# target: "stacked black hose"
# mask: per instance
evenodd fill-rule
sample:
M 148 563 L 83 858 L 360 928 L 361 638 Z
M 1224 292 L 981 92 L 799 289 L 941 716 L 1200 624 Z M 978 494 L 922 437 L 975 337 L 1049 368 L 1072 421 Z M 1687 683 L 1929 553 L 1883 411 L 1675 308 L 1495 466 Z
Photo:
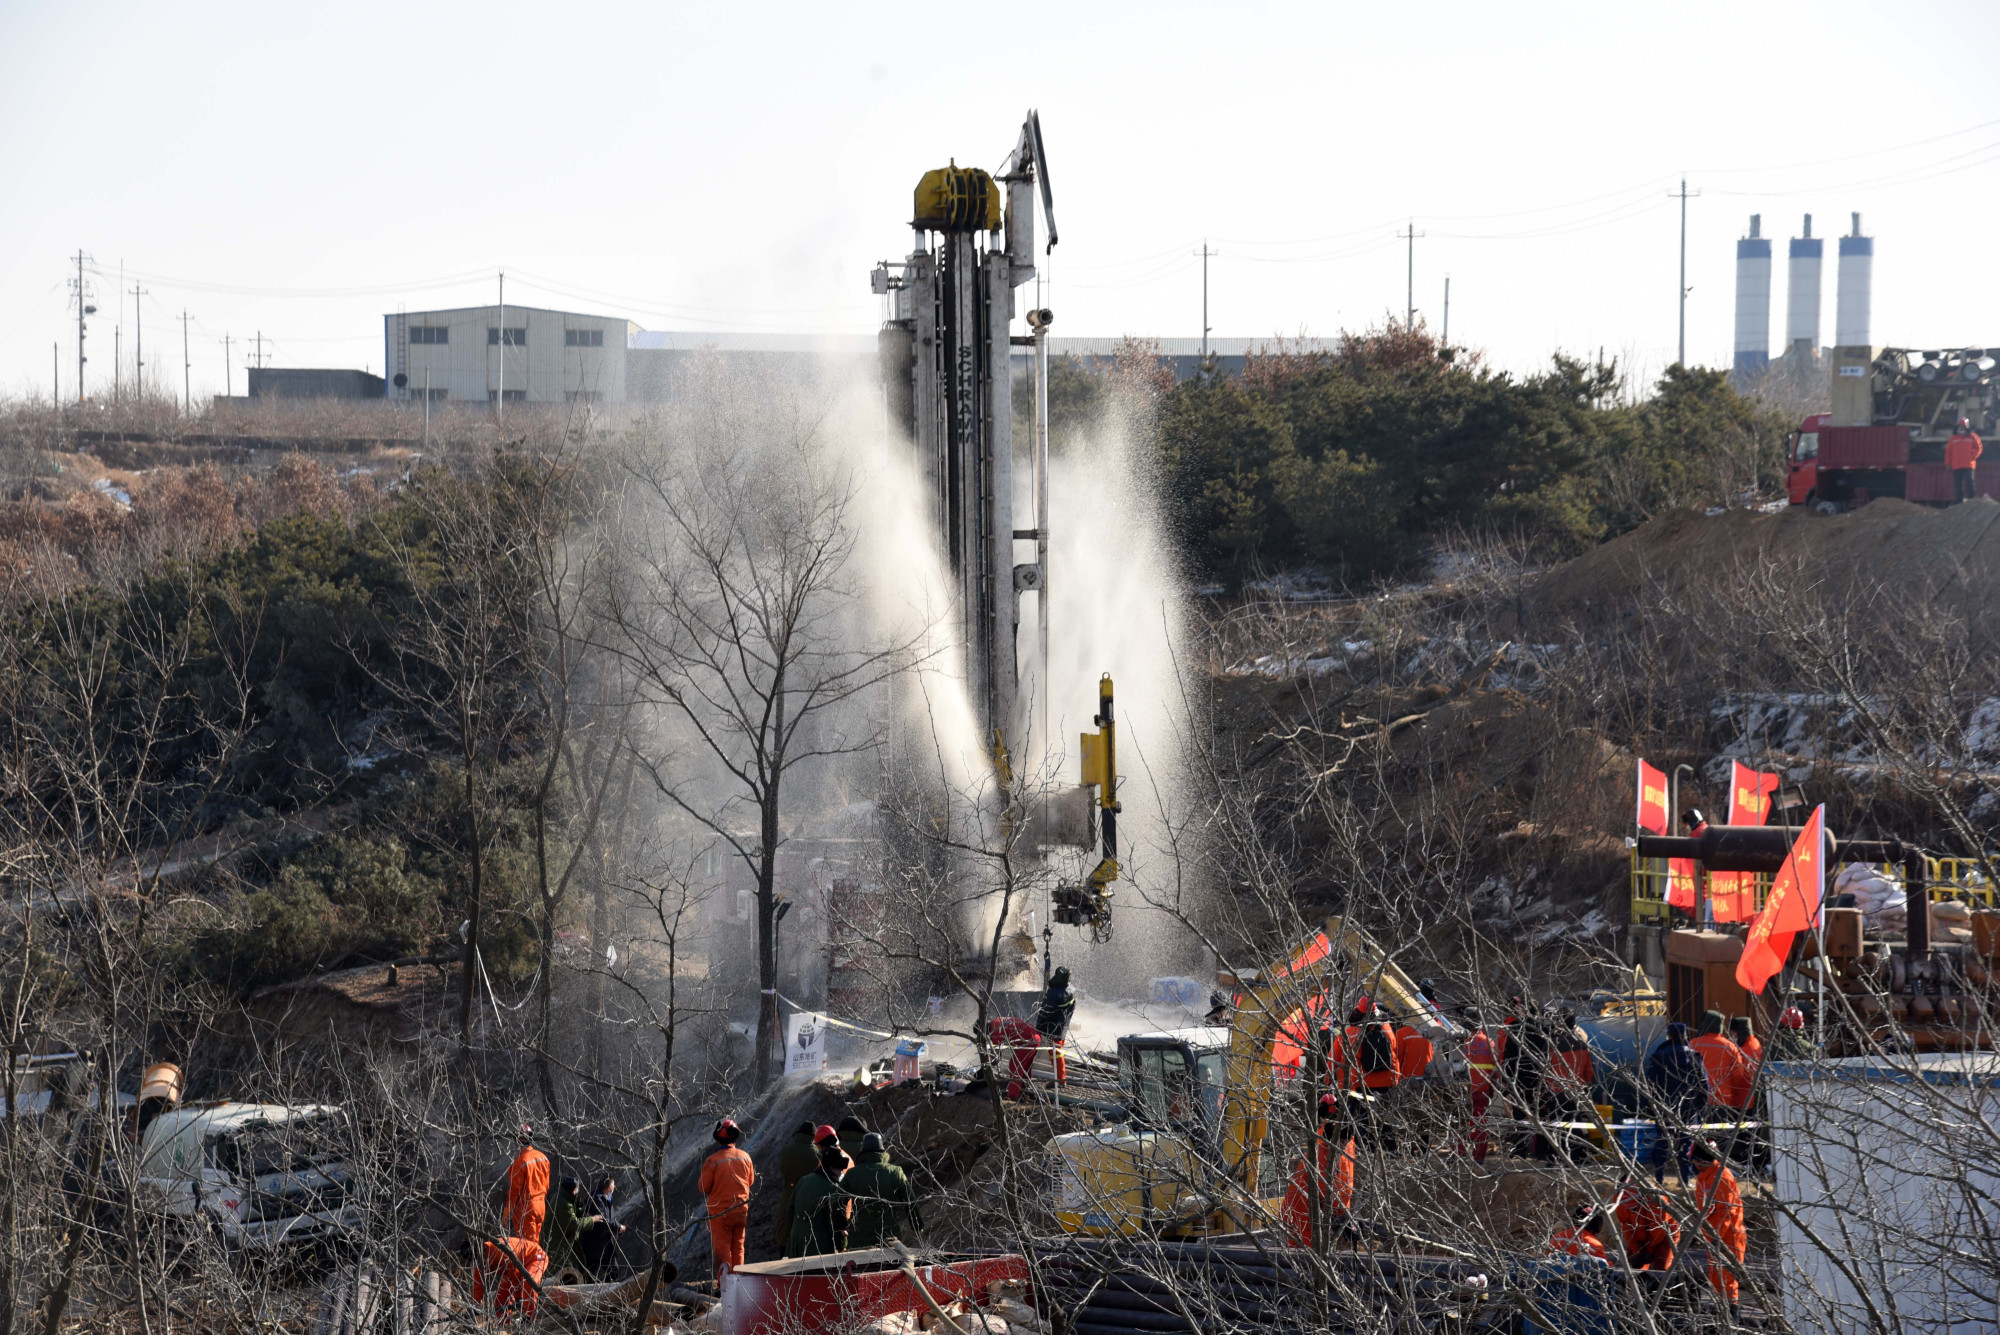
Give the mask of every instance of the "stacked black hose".
M 1072 1239 L 1054 1244 L 1039 1256 L 1046 1300 L 1068 1318 L 1068 1328 L 1078 1335 L 1192 1335 L 1198 1331 L 1315 1332 L 1382 1328 L 1386 1317 L 1413 1329 L 1441 1325 L 1460 1318 L 1463 1281 L 1470 1267 L 1456 1259 L 1399 1257 L 1361 1252 L 1336 1252 L 1317 1263 L 1306 1254 L 1234 1240 L 1230 1243 Z

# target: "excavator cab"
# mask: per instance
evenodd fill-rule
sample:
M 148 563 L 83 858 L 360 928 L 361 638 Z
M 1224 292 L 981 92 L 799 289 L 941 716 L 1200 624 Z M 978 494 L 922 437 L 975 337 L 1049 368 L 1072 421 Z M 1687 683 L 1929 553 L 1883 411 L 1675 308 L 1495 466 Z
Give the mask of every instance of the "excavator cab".
M 1214 1146 L 1220 1123 L 1228 1054 L 1229 1030 L 1221 1027 L 1199 1027 L 1122 1036 L 1118 1041 L 1119 1076 L 1127 1107 L 1135 1122 L 1157 1130 L 1171 1130 L 1205 1146 Z

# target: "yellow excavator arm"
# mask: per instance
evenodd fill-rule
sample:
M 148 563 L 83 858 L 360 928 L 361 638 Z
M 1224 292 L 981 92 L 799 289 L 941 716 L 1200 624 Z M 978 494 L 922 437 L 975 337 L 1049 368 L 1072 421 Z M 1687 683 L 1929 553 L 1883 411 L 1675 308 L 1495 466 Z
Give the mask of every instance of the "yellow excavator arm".
M 1282 1030 L 1293 1025 L 1306 1036 L 1323 1024 L 1339 1025 L 1354 997 L 1366 993 L 1386 1019 L 1407 1020 L 1434 1040 L 1449 1027 L 1408 976 L 1366 932 L 1337 915 L 1331 917 L 1280 966 L 1262 973 L 1235 996 L 1221 1131 L 1222 1148 L 1232 1176 L 1254 1195 L 1257 1190 L 1274 1081 L 1274 1052 Z

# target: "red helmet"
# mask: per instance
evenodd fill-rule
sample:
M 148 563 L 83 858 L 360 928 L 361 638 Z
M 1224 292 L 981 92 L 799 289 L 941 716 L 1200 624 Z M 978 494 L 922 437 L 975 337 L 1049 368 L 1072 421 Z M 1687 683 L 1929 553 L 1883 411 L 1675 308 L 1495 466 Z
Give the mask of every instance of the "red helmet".
M 1373 999 L 1364 993 L 1356 999 L 1354 1009 L 1364 1015 L 1372 1013 L 1374 1006 Z
M 1956 429 L 1961 432 L 1967 432 L 1971 429 L 1969 419 L 1961 417 L 1956 424 Z
M 1804 1025 L 1804 1018 L 1801 1011 L 1795 1006 L 1787 1006 L 1781 1014 L 1778 1021 L 1780 1026 L 1787 1029 L 1802 1029 Z
M 739 1139 L 741 1134 L 738 1124 L 731 1118 L 724 1117 L 716 1125 L 713 1132 L 714 1139 L 720 1142 L 729 1143 Z
M 815 1145 L 822 1145 L 831 1141 L 837 1143 L 838 1135 L 834 1127 L 823 1124 L 815 1128 L 813 1138 Z

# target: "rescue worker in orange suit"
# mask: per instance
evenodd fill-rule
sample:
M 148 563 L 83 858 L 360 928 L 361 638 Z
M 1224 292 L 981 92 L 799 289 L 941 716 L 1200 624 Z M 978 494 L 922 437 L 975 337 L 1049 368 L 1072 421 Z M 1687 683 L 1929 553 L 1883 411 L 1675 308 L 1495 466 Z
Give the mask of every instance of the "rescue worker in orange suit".
M 482 1243 L 480 1263 L 475 1267 L 473 1295 L 475 1302 L 486 1302 L 490 1293 L 492 1311 L 501 1317 L 517 1312 L 525 1320 L 533 1320 L 537 1309 L 540 1283 L 547 1269 L 548 1257 L 538 1243 L 523 1237 L 510 1236 L 504 1239 Z
M 1635 1172 L 1628 1170 L 1612 1213 L 1622 1236 L 1627 1260 L 1632 1269 L 1664 1272 L 1671 1269 L 1682 1232 L 1664 1193 L 1641 1185 Z
M 1344 1227 L 1351 1213 L 1355 1183 L 1356 1143 L 1342 1111 L 1343 1096 L 1327 1094 L 1318 1101 L 1320 1123 L 1315 1133 L 1317 1167 L 1314 1175 L 1310 1176 L 1305 1156 L 1296 1159 L 1279 1213 L 1293 1247 L 1309 1247 L 1313 1244 L 1312 1205 L 1314 1186 L 1318 1187 L 1331 1230 L 1335 1232 Z M 1342 1145 L 1337 1162 L 1330 1164 L 1331 1146 L 1338 1141 Z
M 1596 1260 L 1609 1265 L 1609 1256 L 1603 1238 L 1609 1227 L 1602 1210 L 1593 1203 L 1579 1208 L 1572 1225 L 1553 1234 L 1549 1243 L 1549 1255 L 1572 1255 Z
M 1006 1050 L 1008 1054 L 1008 1083 L 1005 1095 L 1010 1099 L 1019 1100 L 1032 1080 L 1034 1059 L 1042 1041 L 1042 1034 L 1030 1022 L 1014 1017 L 995 1017 L 988 1020 L 988 1040 L 992 1047 Z
M 1976 493 L 1975 474 L 1977 463 L 1983 452 L 1983 445 L 1979 436 L 1972 432 L 1969 420 L 1961 417 L 1956 424 L 1956 429 L 1946 442 L 1945 462 L 1953 477 L 1955 503 L 1973 499 Z
M 532 1144 L 532 1127 L 524 1122 L 519 1129 L 520 1151 L 507 1170 L 507 1196 L 505 1210 L 505 1219 L 510 1237 L 539 1243 L 547 1207 L 551 1177 L 551 1168 L 549 1158 Z
M 1348 1017 L 1347 1027 L 1334 1043 L 1333 1058 L 1343 1089 L 1362 1089 L 1372 1097 L 1365 1132 L 1368 1143 L 1381 1150 L 1394 1151 L 1395 1135 L 1383 1122 L 1383 1101 L 1401 1080 L 1394 1026 L 1377 1018 L 1371 997 L 1359 996 Z
M 1482 1013 L 1475 1007 L 1467 1007 L 1463 1015 L 1472 1029 L 1464 1050 L 1468 1068 L 1470 1101 L 1469 1138 L 1470 1153 L 1476 1162 L 1484 1162 L 1489 1152 L 1487 1118 L 1498 1079 L 1500 1046 L 1485 1028 Z M 1500 1041 L 1504 1043 L 1504 1029 Z
M 1396 1029 L 1397 1064 L 1401 1080 L 1407 1082 L 1426 1078 L 1435 1052 L 1434 1043 L 1406 1021 Z
M 756 1173 L 750 1156 L 738 1146 L 742 1133 L 733 1119 L 724 1118 L 715 1128 L 712 1134 L 721 1147 L 708 1156 L 699 1175 L 698 1188 L 706 1200 L 714 1273 L 717 1278 L 744 1263 L 748 1208 Z
M 1728 1302 L 1734 1315 L 1739 1298 L 1739 1281 L 1727 1264 L 1719 1264 L 1715 1251 L 1719 1247 L 1740 1266 L 1747 1252 L 1747 1232 L 1740 1188 L 1733 1171 L 1724 1164 L 1714 1146 L 1705 1140 L 1697 1139 L 1692 1148 L 1692 1155 L 1699 1166 L 1696 1175 L 1696 1204 L 1703 1218 L 1710 1252 L 1708 1275 L 1711 1286 Z
M 1580 1117 L 1585 1108 L 1593 1104 L 1594 1060 L 1586 1038 L 1577 1026 L 1574 1011 L 1565 1010 L 1560 1013 L 1554 1031 L 1546 1084 L 1553 1099 L 1553 1107 L 1561 1117 L 1573 1119 Z
M 1754 1033 L 1749 1018 L 1744 1016 L 1735 1016 L 1729 1022 L 1730 1037 L 1749 1060 L 1753 1078 L 1763 1059 L 1763 1045 Z
M 1690 1041 L 1690 1047 L 1702 1058 L 1709 1084 L 1711 1106 L 1738 1114 L 1751 1104 L 1753 1068 L 1743 1051 L 1722 1032 L 1725 1022 L 1721 1011 L 1709 1010 L 1702 1018 L 1697 1036 Z

